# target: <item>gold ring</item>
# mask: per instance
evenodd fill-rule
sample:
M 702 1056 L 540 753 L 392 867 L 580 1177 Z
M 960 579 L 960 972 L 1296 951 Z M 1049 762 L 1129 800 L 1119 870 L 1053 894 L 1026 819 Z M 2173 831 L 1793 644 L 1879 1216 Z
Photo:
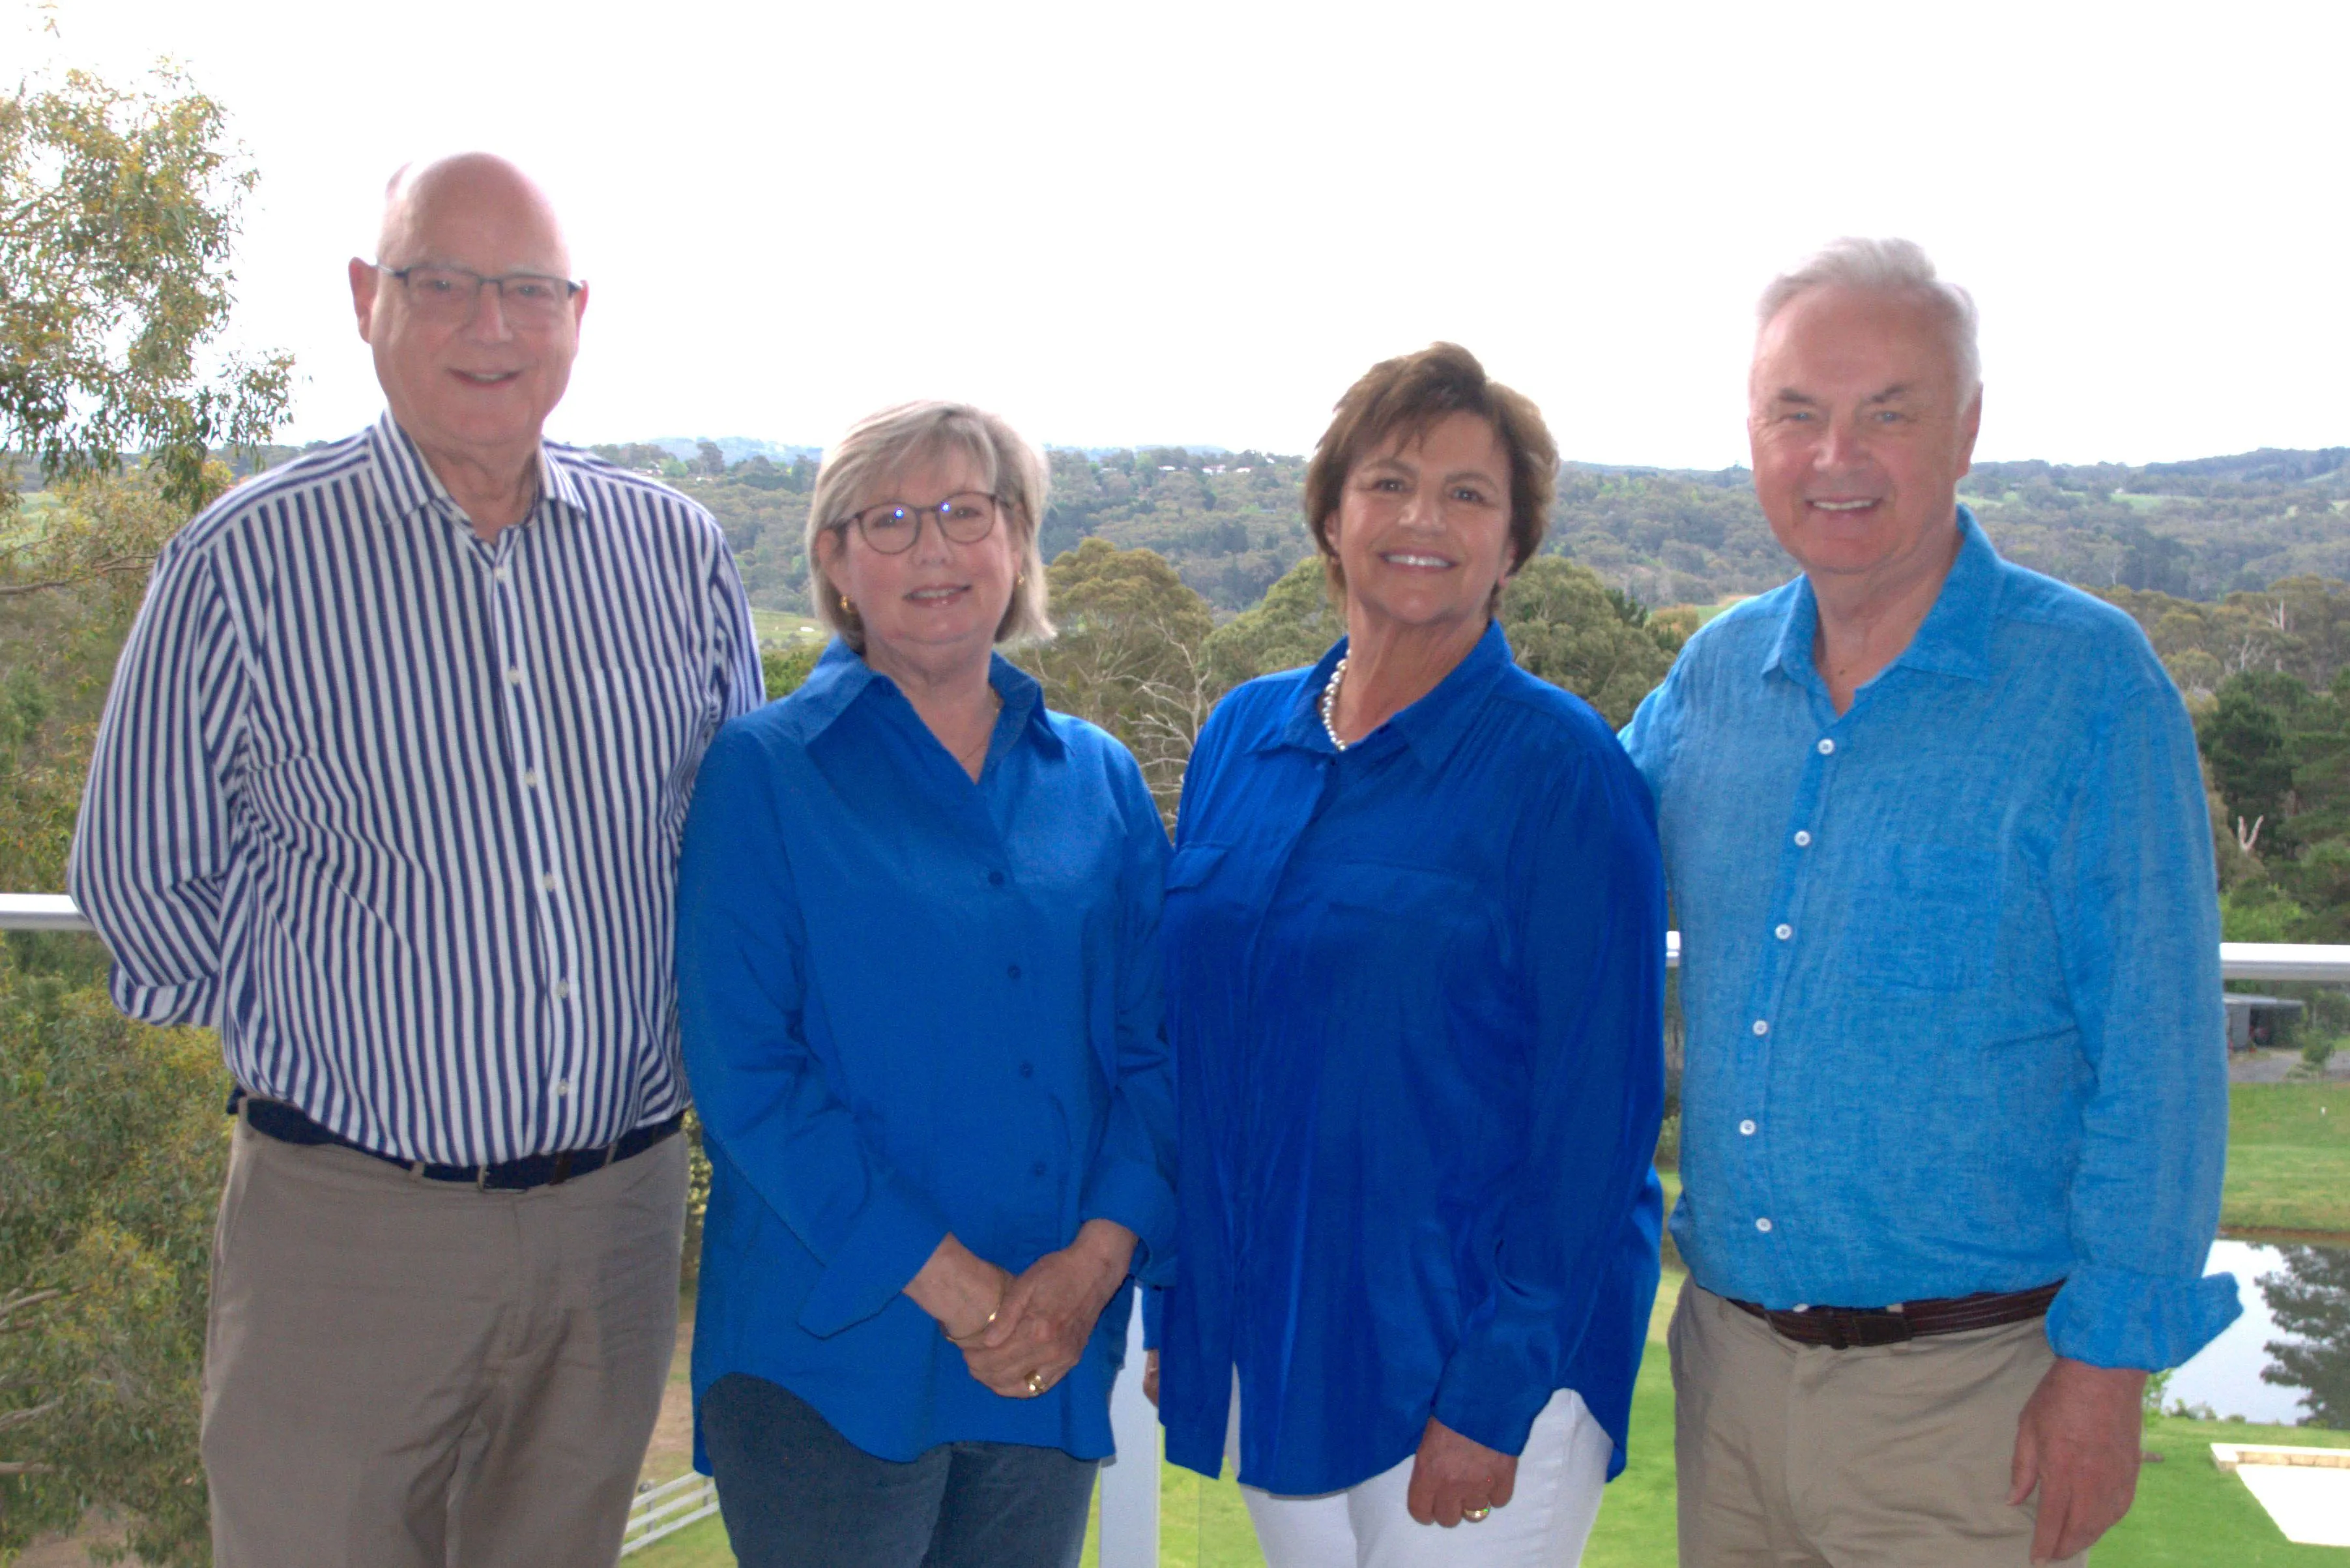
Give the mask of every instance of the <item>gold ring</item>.
M 1490 1506 L 1482 1506 L 1475 1508 L 1463 1510 L 1462 1518 L 1469 1522 L 1481 1522 L 1488 1517 L 1492 1511 Z
M 1026 1376 L 1025 1384 L 1031 1397 L 1040 1396 L 1045 1390 L 1045 1385 L 1041 1370 L 1033 1370 Z

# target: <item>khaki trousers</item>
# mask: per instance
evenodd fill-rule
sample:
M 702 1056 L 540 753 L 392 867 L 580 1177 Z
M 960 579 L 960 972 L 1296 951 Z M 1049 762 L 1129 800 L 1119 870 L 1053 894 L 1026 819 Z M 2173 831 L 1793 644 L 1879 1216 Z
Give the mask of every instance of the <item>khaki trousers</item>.
M 682 1137 L 563 1185 L 509 1194 L 421 1180 L 370 1157 L 331 1146 L 293 1147 L 258 1135 L 239 1122 L 216 1229 L 204 1376 L 202 1449 L 209 1480 L 215 1568 L 567 1568 L 612 1563 L 660 1400 L 674 1345 L 686 1158 Z
M 1799 1345 L 1692 1282 L 1684 1286 L 1669 1330 L 1674 1392 L 1680 1563 L 1693 1568 L 2026 1568 L 2037 1498 L 2018 1508 L 2006 1505 L 2018 1418 L 2054 1359 L 2041 1319 L 1881 1347 L 1841 1350 Z M 2063 1563 L 2085 1564 L 2086 1552 Z

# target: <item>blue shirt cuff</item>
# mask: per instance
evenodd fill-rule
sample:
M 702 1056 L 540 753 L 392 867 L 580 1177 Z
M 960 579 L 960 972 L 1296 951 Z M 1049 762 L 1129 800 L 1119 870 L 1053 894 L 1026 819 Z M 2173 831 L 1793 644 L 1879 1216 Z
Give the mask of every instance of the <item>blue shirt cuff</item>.
M 1136 1162 L 1120 1160 L 1096 1172 L 1079 1222 L 1097 1218 L 1110 1220 L 1133 1231 L 1139 1241 L 1129 1272 L 1142 1284 L 1163 1285 L 1172 1282 L 1174 1199 L 1163 1178 L 1155 1169 Z
M 1431 1413 L 1448 1428 L 1489 1448 L 1512 1456 L 1523 1454 L 1534 1423 L 1554 1393 L 1548 1380 L 1535 1372 L 1530 1356 L 1466 1343 L 1457 1348 L 1441 1376 Z
M 948 1234 L 948 1226 L 926 1201 L 894 1181 L 879 1186 L 803 1303 L 797 1321 L 805 1331 L 823 1338 L 880 1313 L 899 1294 Z
M 2241 1312 L 2235 1277 L 2225 1273 L 2187 1279 L 2090 1265 L 2075 1267 L 2047 1314 L 2046 1334 L 2052 1347 L 2058 1355 L 2103 1367 L 2157 1371 L 2181 1365 L 2225 1329 Z

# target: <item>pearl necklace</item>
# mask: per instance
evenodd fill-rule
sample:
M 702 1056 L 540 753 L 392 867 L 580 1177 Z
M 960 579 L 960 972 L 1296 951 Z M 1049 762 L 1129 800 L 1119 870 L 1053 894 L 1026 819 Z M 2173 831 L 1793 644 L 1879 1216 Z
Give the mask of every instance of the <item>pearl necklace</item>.
M 1320 716 L 1326 732 L 1335 749 L 1342 753 L 1348 748 L 1348 743 L 1339 737 L 1336 725 L 1336 701 L 1340 684 L 1347 666 L 1347 657 L 1342 656 L 1334 668 L 1319 701 Z

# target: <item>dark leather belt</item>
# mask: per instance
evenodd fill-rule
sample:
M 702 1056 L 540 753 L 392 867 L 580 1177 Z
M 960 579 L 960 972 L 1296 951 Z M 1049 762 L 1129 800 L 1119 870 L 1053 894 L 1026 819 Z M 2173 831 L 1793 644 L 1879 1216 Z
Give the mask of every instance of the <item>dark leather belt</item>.
M 1911 1302 L 1881 1308 L 1807 1307 L 1786 1311 L 1771 1310 L 1752 1303 L 1724 1297 L 1735 1308 L 1766 1322 L 1777 1334 L 1804 1345 L 1841 1349 L 1886 1345 L 1929 1336 L 2004 1325 L 2044 1315 L 2064 1282 L 2060 1281 L 2029 1290 Z
M 242 1117 L 255 1131 L 277 1141 L 298 1146 L 331 1145 L 369 1156 L 425 1180 L 472 1185 L 482 1190 L 517 1191 L 558 1184 L 626 1160 L 660 1143 L 681 1129 L 682 1113 L 635 1128 L 608 1147 L 537 1155 L 494 1164 L 456 1166 L 406 1160 L 365 1147 L 323 1127 L 292 1106 L 252 1096 L 238 1087 L 229 1097 L 227 1111 Z

